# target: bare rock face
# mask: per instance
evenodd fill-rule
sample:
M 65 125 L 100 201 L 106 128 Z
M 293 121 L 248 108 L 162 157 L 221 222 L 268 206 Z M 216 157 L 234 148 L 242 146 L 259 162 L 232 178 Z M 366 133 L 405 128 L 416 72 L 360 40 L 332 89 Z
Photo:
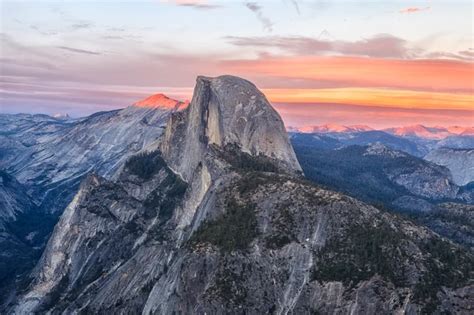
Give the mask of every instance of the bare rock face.
M 441 148 L 430 152 L 426 157 L 425 155 L 425 159 L 434 163 L 447 167 L 451 172 L 455 183 L 460 186 L 469 184 L 470 182 L 474 182 L 474 149 L 459 149 Z
M 27 193 L 27 187 L 18 182 L 14 177 L 0 169 L 0 281 L 2 284 L 0 287 L 0 301 L 4 300 L 9 298 L 9 294 L 13 289 L 12 282 L 16 275 L 24 273 L 34 265 L 35 257 L 41 253 L 37 248 L 37 243 L 45 243 L 45 237 L 50 233 L 39 230 L 32 233 L 21 226 L 28 225 L 39 219 L 37 206 L 32 199 Z M 42 218 L 45 222 L 47 218 Z
M 42 115 L 16 114 L 18 115 L 0 114 L 0 251 L 3 257 L 0 262 L 0 304 L 5 300 L 11 291 L 10 284 L 14 287 L 14 282 L 24 278 L 25 273 L 35 264 L 44 248 L 58 218 L 77 193 L 80 183 L 91 171 L 108 179 L 113 179 L 128 158 L 157 140 L 163 132 L 171 112 L 180 110 L 184 103 L 159 95 L 120 110 L 97 113 L 87 117 L 76 119 L 65 119 Z M 4 168 L 8 174 L 1 171 Z
M 472 293 L 472 254 L 443 239 L 426 229 L 351 198 L 310 184 L 299 176 L 300 169 L 278 116 L 251 83 L 241 79 L 226 76 L 213 79 L 199 77 L 193 99 L 186 112 L 173 114 L 157 146 L 163 151 L 147 151 L 129 159 L 114 183 L 95 175 L 89 176 L 61 218 L 32 277 L 32 281 L 18 300 L 8 307 L 10 312 L 16 314 L 44 313 L 185 314 L 292 314 L 331 313 L 374 314 L 415 314 L 421 312 L 456 312 L 468 315 Z M 454 307 L 449 301 L 457 301 Z
M 262 155 L 276 160 L 286 170 L 293 173 L 302 172 L 290 143 L 282 121 L 279 115 L 271 106 L 264 95 L 250 82 L 240 78 L 231 76 L 221 76 L 216 78 L 200 77 L 197 80 L 192 101 L 186 111 L 178 114 L 169 121 L 161 149 L 165 158 L 173 169 L 180 173 L 185 179 L 189 180 L 195 168 L 201 161 L 209 146 L 213 145 L 224 147 L 229 144 L 236 145 L 244 152 L 254 156 Z
M 154 101 L 153 106 L 130 106 L 121 110 L 97 113 L 87 117 L 69 121 L 61 121 L 45 115 L 0 115 L 1 131 L 8 136 L 0 135 L 0 152 L 9 152 L 5 156 L 1 155 L 0 168 L 6 168 L 9 173 L 16 177 L 19 182 L 30 187 L 31 193 L 48 213 L 60 214 L 71 200 L 79 185 L 80 181 L 89 172 L 94 172 L 107 178 L 112 178 L 129 156 L 145 148 L 160 137 L 171 113 L 184 104 L 168 98 Z
M 364 156 L 378 156 L 386 161 L 390 160 L 393 161 L 384 168 L 384 172 L 391 181 L 405 188 L 411 193 L 415 195 L 433 200 L 454 199 L 458 199 L 469 202 L 472 202 L 471 192 L 463 192 L 458 185 L 456 185 L 448 168 L 429 162 L 422 159 L 413 157 L 406 153 L 401 151 L 393 150 L 379 143 L 375 143 L 367 147 Z

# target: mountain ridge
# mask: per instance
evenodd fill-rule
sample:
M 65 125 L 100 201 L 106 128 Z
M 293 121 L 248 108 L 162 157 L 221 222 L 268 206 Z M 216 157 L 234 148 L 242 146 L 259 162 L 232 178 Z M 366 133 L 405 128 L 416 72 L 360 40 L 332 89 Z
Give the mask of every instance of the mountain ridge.
M 289 132 L 314 133 L 352 133 L 375 130 L 382 131 L 398 136 L 409 137 L 416 137 L 435 140 L 441 140 L 451 136 L 474 136 L 474 127 L 462 126 L 449 126 L 445 127 L 441 126 L 436 126 L 428 127 L 420 124 L 403 126 L 401 127 L 379 128 L 375 128 L 365 125 L 343 125 L 331 123 L 321 125 L 312 125 L 300 127 L 288 127 Z
M 13 306 L 12 312 L 93 313 L 109 312 L 150 314 L 180 312 L 187 313 L 332 313 L 338 311 L 366 314 L 453 311 L 453 300 L 458 310 L 468 313 L 473 286 L 469 283 L 471 254 L 440 238 L 435 233 L 349 197 L 308 183 L 301 176 L 280 117 L 253 84 L 240 78 L 226 76 L 214 78 L 199 77 L 194 97 L 186 111 L 174 113 L 169 119 L 165 131 L 153 150 L 147 150 L 129 159 L 114 182 L 95 175 L 89 175 L 61 218 L 35 271 L 30 285 Z M 244 118 L 248 126 L 237 128 Z M 261 131 L 263 138 L 256 136 L 254 130 Z M 272 152 L 277 147 L 287 152 Z
M 23 211 L 16 211 L 13 216 L 9 216 L 0 223 L 8 227 L 2 234 L 7 241 L 0 243 L 0 249 L 6 257 L 17 257 L 17 260 L 5 259 L 5 267 L 0 269 L 0 276 L 5 285 L 0 288 L 0 297 L 16 278 L 23 279 L 24 267 L 35 263 L 59 217 L 78 191 L 81 182 L 90 172 L 94 172 L 108 179 L 113 179 L 123 166 L 128 157 L 149 146 L 162 134 L 168 117 L 174 109 L 154 108 L 141 108 L 130 106 L 124 109 L 105 112 L 99 112 L 83 118 L 64 120 L 45 115 L 0 115 L 0 165 L 22 188 L 16 193 L 26 201 L 31 200 L 32 207 L 23 206 Z M 18 244 L 25 244 L 25 250 L 18 251 L 8 239 L 14 240 Z M 11 200 L 10 194 L 0 194 L 0 199 Z

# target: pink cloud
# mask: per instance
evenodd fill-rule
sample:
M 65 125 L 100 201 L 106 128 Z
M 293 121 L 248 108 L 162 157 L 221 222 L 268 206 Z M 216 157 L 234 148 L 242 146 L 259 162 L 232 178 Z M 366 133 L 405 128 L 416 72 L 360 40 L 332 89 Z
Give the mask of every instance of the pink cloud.
M 414 60 L 356 57 L 326 56 L 294 56 L 292 57 L 272 57 L 250 60 L 229 60 L 222 63 L 227 72 L 246 76 L 258 82 L 266 82 L 267 78 L 272 78 L 275 83 L 277 77 L 282 84 L 291 80 L 297 80 L 301 82 L 313 81 L 316 86 L 324 81 L 354 87 L 385 87 L 412 90 L 455 92 L 464 92 L 473 93 L 473 82 L 472 78 L 474 63 L 451 60 L 438 60 L 434 59 Z
M 379 34 L 370 38 L 354 41 L 330 40 L 321 40 L 316 38 L 297 36 L 277 36 L 255 37 L 240 37 L 230 36 L 226 38 L 228 42 L 236 46 L 259 48 L 274 48 L 282 51 L 286 53 L 301 55 L 317 55 L 330 54 L 353 55 L 388 58 L 410 58 L 415 54 L 411 49 L 407 47 L 407 42 L 403 39 L 387 34 Z
M 422 8 L 418 7 L 409 7 L 404 9 L 403 9 L 399 11 L 400 13 L 405 14 L 410 14 L 419 12 L 424 11 L 430 10 L 431 7 L 426 7 Z

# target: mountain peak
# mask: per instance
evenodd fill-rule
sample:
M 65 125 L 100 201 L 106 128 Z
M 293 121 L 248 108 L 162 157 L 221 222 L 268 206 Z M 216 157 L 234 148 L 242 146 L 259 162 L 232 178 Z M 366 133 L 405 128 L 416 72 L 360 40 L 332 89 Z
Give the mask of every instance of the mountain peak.
M 384 130 L 397 136 L 418 137 L 428 139 L 435 139 L 439 140 L 447 137 L 452 134 L 445 128 L 439 127 L 427 127 L 423 125 L 419 124 L 412 125 L 403 127 L 384 129 Z
M 66 120 L 70 119 L 70 116 L 66 113 L 54 113 L 52 117 L 59 120 Z
M 160 93 L 157 93 L 146 98 L 133 104 L 133 106 L 143 108 L 152 108 L 177 109 L 185 107 L 189 104 L 188 100 L 183 102 L 170 98 L 164 94 Z
M 458 135 L 474 135 L 474 127 L 453 126 L 452 126 L 446 128 L 449 132 Z
M 185 111 L 174 116 L 169 123 L 165 132 L 165 140 L 162 145 L 162 152 L 172 166 L 186 178 L 190 177 L 195 167 L 199 164 L 211 145 L 223 148 L 228 144 L 237 145 L 243 152 L 256 156 L 263 155 L 276 160 L 291 172 L 299 172 L 301 169 L 291 146 L 281 118 L 265 97 L 254 84 L 244 79 L 233 76 L 226 75 L 213 78 L 201 76 L 197 78 L 192 101 Z M 179 161 L 182 156 L 191 157 L 184 161 Z

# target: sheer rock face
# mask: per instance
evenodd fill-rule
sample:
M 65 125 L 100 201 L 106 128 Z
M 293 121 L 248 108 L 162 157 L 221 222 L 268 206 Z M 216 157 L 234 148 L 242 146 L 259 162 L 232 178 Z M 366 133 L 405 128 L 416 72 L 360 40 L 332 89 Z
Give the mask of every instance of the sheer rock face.
M 435 298 L 434 305 L 441 311 L 454 311 L 447 300 L 461 301 L 456 307 L 467 314 L 472 295 L 468 289 L 456 290 L 428 282 L 429 298 L 419 295 L 417 284 L 432 280 L 439 267 L 449 277 L 457 275 L 468 279 L 466 264 L 473 257 L 451 244 L 443 242 L 434 233 L 341 194 L 310 185 L 298 176 L 299 167 L 286 137 L 280 134 L 281 121 L 271 108 L 256 104 L 250 105 L 246 116 L 225 99 L 239 100 L 243 92 L 253 90 L 241 100 L 251 100 L 255 89 L 249 82 L 233 77 L 220 77 L 216 79 L 199 78 L 193 100 L 185 112 L 173 115 L 159 144 L 163 152 L 149 152 L 126 163 L 115 183 L 94 175 L 89 176 L 59 222 L 35 271 L 32 283 L 11 309 L 11 313 L 24 314 L 47 312 L 68 314 L 81 313 L 150 314 L 262 314 L 266 313 L 285 314 L 333 313 L 376 314 L 387 313 L 414 314 Z M 450 266 L 443 255 L 429 251 L 424 244 L 441 241 L 448 251 L 459 251 L 457 266 Z M 441 292 L 448 297 L 437 303 L 436 293 Z M 238 130 L 238 121 L 245 119 L 249 123 Z M 456 287 L 468 287 L 466 281 L 456 283 Z M 257 132 L 265 139 L 273 144 L 264 143 Z M 258 124 L 273 124 L 273 129 Z M 444 277 L 441 285 L 450 285 Z
M 271 106 L 263 94 L 251 83 L 243 79 L 231 76 L 222 76 L 215 78 L 197 77 L 197 82 L 192 100 L 186 111 L 179 113 L 169 121 L 161 149 L 170 166 L 182 175 L 186 180 L 190 179 L 195 168 L 202 160 L 209 146 L 213 144 L 222 147 L 228 144 L 237 145 L 241 150 L 254 156 L 263 155 L 274 159 L 290 173 L 302 172 L 290 143 L 282 121 L 279 115 Z

